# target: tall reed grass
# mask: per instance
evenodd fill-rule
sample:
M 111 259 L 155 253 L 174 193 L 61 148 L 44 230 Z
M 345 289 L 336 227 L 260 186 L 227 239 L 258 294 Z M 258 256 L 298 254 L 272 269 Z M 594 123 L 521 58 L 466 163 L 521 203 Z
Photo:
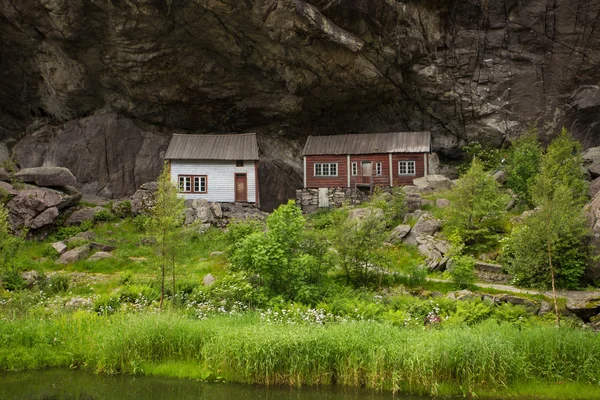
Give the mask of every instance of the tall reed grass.
M 80 312 L 49 320 L 20 319 L 0 321 L 0 370 L 21 370 L 51 367 L 78 367 L 100 373 L 143 373 L 145 366 L 176 362 L 199 371 L 210 371 L 226 380 L 258 384 L 321 385 L 334 384 L 419 393 L 436 393 L 443 387 L 451 387 L 454 392 L 495 389 L 534 382 L 573 382 L 598 385 L 600 378 L 600 337 L 589 331 L 539 326 L 521 328 L 490 321 L 471 327 L 464 326 L 441 329 L 404 329 L 381 323 L 365 322 L 323 325 L 262 324 L 257 316 L 219 317 L 199 321 L 172 314 L 119 314 L 106 318 Z M 198 376 L 197 371 L 190 371 L 190 376 Z

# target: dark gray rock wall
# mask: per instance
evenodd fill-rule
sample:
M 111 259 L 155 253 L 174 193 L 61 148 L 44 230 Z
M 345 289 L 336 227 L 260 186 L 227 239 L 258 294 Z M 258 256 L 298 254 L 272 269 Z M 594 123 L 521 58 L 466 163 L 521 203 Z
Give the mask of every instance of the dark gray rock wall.
M 72 170 L 85 191 L 116 196 L 132 193 L 141 180 L 156 173 L 168 132 L 257 131 L 265 145 L 260 178 L 269 186 L 262 199 L 275 202 L 294 195 L 293 189 L 300 184 L 298 151 L 307 135 L 390 130 L 432 130 L 436 149 L 453 150 L 466 141 L 476 139 L 499 145 L 522 132 L 529 125 L 536 125 L 546 139 L 565 123 L 588 146 L 600 144 L 599 126 L 600 34 L 600 3 L 588 0 L 497 0 L 150 0 L 133 2 L 122 0 L 0 0 L 0 140 L 12 145 L 24 135 L 18 156 L 23 165 L 64 165 Z M 68 148 L 79 142 L 75 149 L 86 157 L 76 157 Z M 81 145 L 81 135 L 93 144 L 87 148 Z

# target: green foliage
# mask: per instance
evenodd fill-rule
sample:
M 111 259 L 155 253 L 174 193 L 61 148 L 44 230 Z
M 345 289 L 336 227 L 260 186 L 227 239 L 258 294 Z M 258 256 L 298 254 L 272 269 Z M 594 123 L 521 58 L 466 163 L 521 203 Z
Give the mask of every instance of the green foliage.
M 383 242 L 386 236 L 385 230 L 386 226 L 385 220 L 378 216 L 372 208 L 370 213 L 362 219 L 348 220 L 339 226 L 333 237 L 333 243 L 337 253 L 339 264 L 345 273 L 348 282 L 356 286 L 366 286 L 381 279 L 382 275 L 388 272 L 391 261 L 388 253 L 382 250 Z
M 456 311 L 452 314 L 447 322 L 449 326 L 464 325 L 472 325 L 483 321 L 487 319 L 491 316 L 493 311 L 491 307 L 480 300 L 471 300 L 469 301 L 458 301 L 456 304 Z
M 121 218 L 126 218 L 131 216 L 132 214 L 131 202 L 128 200 L 124 201 L 123 201 L 116 204 L 112 207 L 112 211 L 116 217 Z
M 326 275 L 328 268 L 328 264 L 325 259 L 327 254 L 325 239 L 316 232 L 309 232 L 305 229 L 306 223 L 300 209 L 290 200 L 286 205 L 282 205 L 269 216 L 266 223 L 267 231 L 250 233 L 255 228 L 247 226 L 240 226 L 232 235 L 247 234 L 238 244 L 233 253 L 231 260 L 234 267 L 249 273 L 258 275 L 265 286 L 275 294 L 283 295 L 291 299 L 296 299 L 308 302 L 316 301 L 319 291 L 317 287 Z
M 466 255 L 460 255 L 452 258 L 452 263 L 449 272 L 452 281 L 458 288 L 464 288 L 468 287 L 474 283 L 476 278 L 474 272 L 475 265 L 476 261 L 473 257 Z
M 474 141 L 462 147 L 465 157 L 466 162 L 458 167 L 458 171 L 461 175 L 467 171 L 468 171 L 474 159 L 480 160 L 482 167 L 485 171 L 494 171 L 500 168 L 503 155 L 503 151 L 486 143 L 482 143 L 477 141 Z
M 49 241 L 61 241 L 69 238 L 81 232 L 89 231 L 93 226 L 92 221 L 85 221 L 78 225 L 62 226 L 53 234 L 49 237 Z
M 140 214 L 133 218 L 133 223 L 135 227 L 138 232 L 146 232 L 152 229 L 154 220 L 153 220 L 151 216 L 146 214 Z
M 54 294 L 58 294 L 66 292 L 69 288 L 70 284 L 70 280 L 68 276 L 63 274 L 54 274 L 49 278 L 46 286 L 50 293 Z
M 571 190 L 559 183 L 533 214 L 526 218 L 522 224 L 514 229 L 510 237 L 504 241 L 503 256 L 507 270 L 514 276 L 516 282 L 521 285 L 534 287 L 549 288 L 551 281 L 550 260 L 555 271 L 557 287 L 574 289 L 578 287 L 586 267 L 588 253 L 584 240 L 587 232 L 582 211 L 572 196 Z M 538 201 L 542 198 L 537 197 Z
M 503 255 L 508 270 L 514 277 L 516 282 L 522 285 L 547 288 L 552 281 L 553 272 L 557 287 L 577 288 L 585 270 L 589 253 L 585 243 L 587 231 L 582 210 L 587 190 L 581 166 L 580 144 L 573 139 L 564 128 L 560 135 L 550 144 L 546 153 L 542 157 L 540 174 L 536 177 L 532 190 L 532 199 L 536 209 L 532 215 L 525 219 L 521 226 L 516 227 L 504 244 Z
M 22 279 L 20 278 L 21 268 L 18 264 L 16 255 L 24 242 L 21 237 L 12 233 L 8 219 L 8 211 L 0 202 L 0 280 L 5 288 L 11 290 L 20 289 L 23 285 Z
M 404 192 L 401 187 L 392 188 L 391 193 L 384 191 L 379 187 L 376 187 L 374 193 L 367 203 L 365 203 L 361 206 L 369 208 L 380 209 L 384 212 L 384 218 L 388 226 L 395 226 L 402 222 L 405 212 L 406 214 L 405 197 Z
M 539 172 L 540 168 L 542 154 L 542 150 L 537 138 L 537 132 L 532 130 L 514 142 L 507 156 L 506 173 L 506 186 L 512 190 L 523 204 L 527 206 L 532 206 L 531 188 Z
M 94 218 L 93 218 L 95 222 L 103 222 L 112 221 L 116 219 L 116 216 L 110 211 L 106 209 L 105 209 L 97 211 L 94 215 Z
M 119 296 L 114 294 L 108 295 L 101 295 L 94 301 L 93 306 L 93 310 L 99 315 L 103 315 L 107 316 L 112 314 L 119 310 L 121 304 Z
M 508 202 L 508 197 L 500 191 L 497 183 L 491 175 L 485 171 L 483 163 L 475 158 L 470 167 L 448 194 L 450 204 L 445 210 L 445 228 L 451 232 L 456 231 L 463 240 L 467 249 L 475 252 L 488 250 L 498 242 L 498 233 L 502 231 L 504 224 L 503 220 L 505 208 Z
M 552 196 L 557 187 L 562 186 L 567 187 L 575 204 L 582 206 L 586 203 L 588 189 L 585 180 L 585 173 L 582 167 L 581 144 L 572 138 L 571 134 L 564 128 L 563 128 L 559 136 L 551 142 L 541 160 L 540 173 L 535 180 L 532 189 L 532 194 L 533 204 L 538 206 Z
M 227 229 L 226 240 L 230 250 L 232 253 L 240 243 L 247 237 L 255 233 L 258 233 L 264 230 L 264 224 L 256 220 L 250 219 L 243 221 L 236 221 L 229 224 Z
M 408 282 L 409 286 L 413 287 L 421 285 L 426 282 L 427 270 L 425 266 L 417 260 L 413 259 L 404 265 L 403 270 L 404 273 L 408 274 L 409 278 Z

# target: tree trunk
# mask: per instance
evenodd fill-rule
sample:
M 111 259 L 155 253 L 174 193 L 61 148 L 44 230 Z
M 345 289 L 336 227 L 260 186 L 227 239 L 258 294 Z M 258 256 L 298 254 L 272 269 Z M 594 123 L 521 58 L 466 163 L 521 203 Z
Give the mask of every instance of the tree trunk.
M 173 251 L 172 256 L 172 261 L 171 259 L 172 267 L 172 307 L 174 310 L 175 306 L 175 295 L 176 291 L 175 270 L 175 254 Z
M 555 281 L 555 276 L 554 269 L 552 264 L 552 260 L 551 251 L 550 241 L 547 242 L 548 253 L 549 263 L 551 274 L 551 279 L 554 305 L 556 317 L 556 326 L 560 326 L 559 312 L 558 310 L 557 301 L 557 297 Z

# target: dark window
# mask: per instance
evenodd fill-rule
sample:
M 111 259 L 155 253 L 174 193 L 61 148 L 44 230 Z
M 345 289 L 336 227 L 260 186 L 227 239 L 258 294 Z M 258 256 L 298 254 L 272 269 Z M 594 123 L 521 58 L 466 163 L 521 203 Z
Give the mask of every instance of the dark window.
M 242 160 L 237 160 L 236 163 L 236 167 L 243 167 L 244 165 L 244 161 Z

